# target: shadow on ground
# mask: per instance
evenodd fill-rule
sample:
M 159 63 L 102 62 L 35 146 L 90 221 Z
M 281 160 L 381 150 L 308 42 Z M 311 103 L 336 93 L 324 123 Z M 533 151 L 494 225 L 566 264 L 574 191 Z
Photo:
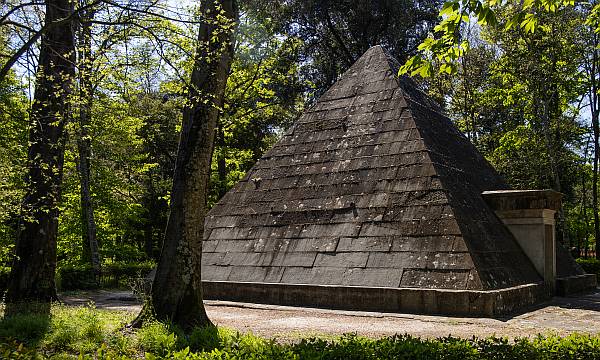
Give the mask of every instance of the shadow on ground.
M 561 297 L 558 296 L 554 297 L 550 300 L 521 309 L 511 314 L 496 317 L 497 320 L 505 321 L 509 321 L 512 319 L 524 316 L 537 311 L 542 311 L 547 308 L 556 307 L 564 309 L 576 310 L 580 310 L 588 312 L 600 312 L 600 288 L 595 290 L 572 295 Z
M 134 295 L 132 291 L 124 290 L 99 290 L 95 291 L 72 292 L 59 295 L 61 300 L 65 305 L 82 306 L 92 304 L 99 309 L 125 311 L 137 312 L 141 309 L 142 300 L 139 296 Z
M 0 322 L 0 339 L 16 340 L 29 346 L 37 346 L 46 333 L 49 329 L 51 317 L 50 312 L 50 303 L 44 304 L 37 303 L 31 304 L 10 304 L 0 305 L 0 309 L 2 309 L 2 316 Z
M 575 296 L 563 297 L 557 297 L 552 300 L 556 305 L 566 309 L 576 309 L 594 311 L 600 311 L 600 289 L 595 289 L 597 290 L 591 292 L 580 294 Z

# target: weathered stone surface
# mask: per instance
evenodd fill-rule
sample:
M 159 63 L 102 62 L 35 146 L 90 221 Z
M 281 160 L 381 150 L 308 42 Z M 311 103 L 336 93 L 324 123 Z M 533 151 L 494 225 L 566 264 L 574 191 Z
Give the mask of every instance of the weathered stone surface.
M 442 314 L 495 317 L 507 314 L 547 299 L 547 292 L 542 284 L 530 284 L 489 291 L 412 288 L 399 288 L 395 286 L 361 286 L 288 283 L 215 281 L 203 281 L 203 292 L 206 299 L 214 299 L 273 304 L 341 309 L 387 312 Z M 360 269 L 365 272 L 371 269 Z
M 434 103 L 418 90 L 409 78 L 396 78 L 396 63 L 379 47 L 373 47 L 350 68 L 286 133 L 255 165 L 243 179 L 214 206 L 207 216 L 202 279 L 281 284 L 292 290 L 281 294 L 281 301 L 291 301 L 297 290 L 292 284 L 395 288 L 400 287 L 464 290 L 490 290 L 540 282 L 540 277 L 508 231 L 480 196 L 483 191 L 508 189 L 507 185 Z M 358 299 L 380 303 L 375 297 L 380 296 L 395 303 L 381 306 L 422 310 L 427 306 L 436 311 L 472 307 L 477 311 L 489 311 L 493 300 L 476 300 L 457 295 L 456 301 L 462 305 L 444 303 L 450 296 L 439 297 L 434 290 L 399 296 L 383 292 L 355 293 L 341 290 L 321 304 L 344 301 L 344 294 Z M 276 296 L 266 291 L 277 291 L 270 285 L 255 293 L 265 297 Z
M 366 266 L 368 257 L 369 257 L 369 252 L 337 252 L 333 253 L 322 253 L 318 254 L 315 261 L 314 266 L 318 267 L 322 267 L 363 268 Z
M 339 240 L 337 247 L 337 251 L 342 252 L 365 252 L 363 251 L 372 252 L 389 252 L 392 248 L 392 243 L 395 238 L 389 237 L 388 238 L 382 237 L 364 237 L 352 238 L 344 237 Z
M 584 291 L 589 291 L 597 288 L 597 281 L 596 274 L 585 274 L 581 275 L 577 275 L 562 277 L 557 278 L 557 286 L 556 291 L 558 296 L 565 296 L 576 293 Z

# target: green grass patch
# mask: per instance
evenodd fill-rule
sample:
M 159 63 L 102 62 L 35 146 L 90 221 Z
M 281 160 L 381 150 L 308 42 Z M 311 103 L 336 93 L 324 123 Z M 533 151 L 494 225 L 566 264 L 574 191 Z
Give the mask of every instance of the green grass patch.
M 190 334 L 185 334 L 172 325 L 159 322 L 150 322 L 138 330 L 125 329 L 125 324 L 135 316 L 129 312 L 101 310 L 90 307 L 70 307 L 54 305 L 51 309 L 51 315 L 17 315 L 0 320 L 0 359 L 219 359 L 417 359 L 455 359 L 459 360 L 488 359 L 600 359 L 600 336 L 577 334 L 561 337 L 551 335 L 511 340 L 497 337 L 464 339 L 450 337 L 434 339 L 424 339 L 403 335 L 373 339 L 352 335 L 304 338 L 292 343 L 283 343 L 249 334 L 241 334 L 230 329 L 211 327 L 194 329 Z

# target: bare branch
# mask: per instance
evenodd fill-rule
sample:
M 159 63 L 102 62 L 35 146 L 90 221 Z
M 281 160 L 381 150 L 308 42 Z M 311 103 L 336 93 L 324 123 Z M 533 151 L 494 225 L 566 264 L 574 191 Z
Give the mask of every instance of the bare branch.
M 28 7 L 29 6 L 42 5 L 45 3 L 43 2 L 31 2 L 27 3 L 21 4 L 12 8 L 5 14 L 0 17 L 0 25 L 4 25 L 4 23 L 13 13 L 22 8 Z

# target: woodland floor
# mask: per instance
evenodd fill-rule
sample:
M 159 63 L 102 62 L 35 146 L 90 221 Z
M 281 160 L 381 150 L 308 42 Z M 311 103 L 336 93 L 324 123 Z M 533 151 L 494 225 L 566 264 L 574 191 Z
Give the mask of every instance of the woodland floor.
M 363 336 L 374 337 L 408 333 L 415 336 L 431 338 L 451 336 L 469 338 L 473 336 L 484 337 L 492 335 L 513 338 L 549 333 L 564 335 L 578 333 L 600 334 L 600 289 L 594 292 L 572 297 L 556 297 L 552 300 L 526 312 L 508 317 L 494 319 L 419 315 L 331 310 L 217 301 L 205 301 L 207 312 L 213 323 L 243 332 L 251 332 L 262 337 L 275 338 L 285 341 L 311 336 L 327 337 L 347 333 L 356 333 Z M 134 312 L 140 311 L 140 302 L 130 291 L 114 290 L 69 293 L 62 294 L 61 299 L 66 305 L 85 305 L 93 302 L 98 309 Z

